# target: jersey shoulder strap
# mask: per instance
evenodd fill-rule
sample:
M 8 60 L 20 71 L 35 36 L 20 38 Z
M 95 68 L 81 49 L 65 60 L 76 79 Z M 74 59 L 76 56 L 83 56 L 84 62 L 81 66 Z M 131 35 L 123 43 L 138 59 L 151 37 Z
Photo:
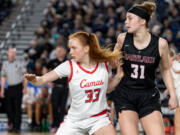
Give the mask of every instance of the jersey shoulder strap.
M 71 60 L 69 60 L 70 68 L 71 71 L 70 76 L 68 80 L 68 82 L 70 82 L 72 78 L 73 74 L 73 65 Z
M 124 38 L 123 46 L 133 44 L 133 34 L 129 33 L 126 33 L 125 40 Z

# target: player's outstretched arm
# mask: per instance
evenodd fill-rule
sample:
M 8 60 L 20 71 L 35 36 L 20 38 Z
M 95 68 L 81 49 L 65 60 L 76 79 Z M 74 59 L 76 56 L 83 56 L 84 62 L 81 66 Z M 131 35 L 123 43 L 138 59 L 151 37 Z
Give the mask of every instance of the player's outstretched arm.
M 59 77 L 55 71 L 51 71 L 47 73 L 42 76 L 37 76 L 34 74 L 24 74 L 24 78 L 25 78 L 32 84 L 36 86 L 40 86 L 47 83 L 51 82 L 58 79 Z

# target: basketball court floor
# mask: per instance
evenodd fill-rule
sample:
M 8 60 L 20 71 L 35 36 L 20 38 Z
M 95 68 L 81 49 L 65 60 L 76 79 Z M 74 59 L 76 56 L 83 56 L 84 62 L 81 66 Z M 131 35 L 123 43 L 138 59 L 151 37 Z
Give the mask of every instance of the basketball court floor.
M 23 135 L 54 135 L 51 133 L 38 133 L 26 132 L 22 132 L 18 134 Z M 4 132 L 0 132 L 0 135 L 19 135 L 16 133 L 12 133 Z
M 53 133 L 41 133 L 27 132 L 22 132 L 18 134 L 14 133 L 2 132 L 0 132 L 0 135 L 53 135 Z M 143 133 L 139 133 L 139 135 L 146 135 Z M 174 134 L 166 133 L 166 135 L 172 135 Z M 117 133 L 117 135 L 122 135 L 119 133 Z

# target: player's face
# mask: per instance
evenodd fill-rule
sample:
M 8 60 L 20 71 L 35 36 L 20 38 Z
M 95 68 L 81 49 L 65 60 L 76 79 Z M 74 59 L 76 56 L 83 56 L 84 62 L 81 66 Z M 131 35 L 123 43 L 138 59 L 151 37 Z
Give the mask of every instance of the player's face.
M 128 12 L 126 16 L 126 19 L 125 23 L 128 33 L 134 33 L 135 32 L 140 28 L 141 24 L 140 22 L 142 19 L 136 15 L 132 13 L 130 13 Z
M 84 57 L 85 59 L 85 54 L 86 56 L 88 52 L 87 51 L 86 46 L 83 46 L 79 40 L 75 38 L 71 39 L 69 41 L 68 47 L 69 45 L 70 51 L 70 55 L 75 61 L 79 62 L 83 61 Z

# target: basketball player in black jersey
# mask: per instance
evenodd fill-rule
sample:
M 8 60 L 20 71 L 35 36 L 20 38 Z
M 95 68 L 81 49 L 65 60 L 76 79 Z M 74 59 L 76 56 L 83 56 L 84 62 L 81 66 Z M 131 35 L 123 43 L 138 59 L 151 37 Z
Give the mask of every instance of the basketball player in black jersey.
M 123 63 L 124 76 L 121 81 L 118 88 L 115 92 L 115 106 L 118 113 L 118 121 L 123 135 L 138 135 L 138 121 L 140 120 L 147 135 L 165 135 L 162 118 L 161 110 L 159 100 L 159 93 L 156 87 L 155 82 L 155 71 L 159 66 L 162 76 L 167 88 L 170 92 L 169 107 L 171 109 L 175 109 L 178 105 L 176 94 L 175 94 L 173 82 L 168 61 L 169 57 L 168 54 L 168 45 L 166 40 L 158 37 L 148 32 L 148 22 L 153 12 L 155 11 L 156 7 L 155 3 L 149 2 L 145 2 L 141 4 L 135 5 L 127 12 L 125 24 L 128 32 L 126 33 L 119 34 L 115 48 L 122 51 L 124 55 L 124 65 Z

